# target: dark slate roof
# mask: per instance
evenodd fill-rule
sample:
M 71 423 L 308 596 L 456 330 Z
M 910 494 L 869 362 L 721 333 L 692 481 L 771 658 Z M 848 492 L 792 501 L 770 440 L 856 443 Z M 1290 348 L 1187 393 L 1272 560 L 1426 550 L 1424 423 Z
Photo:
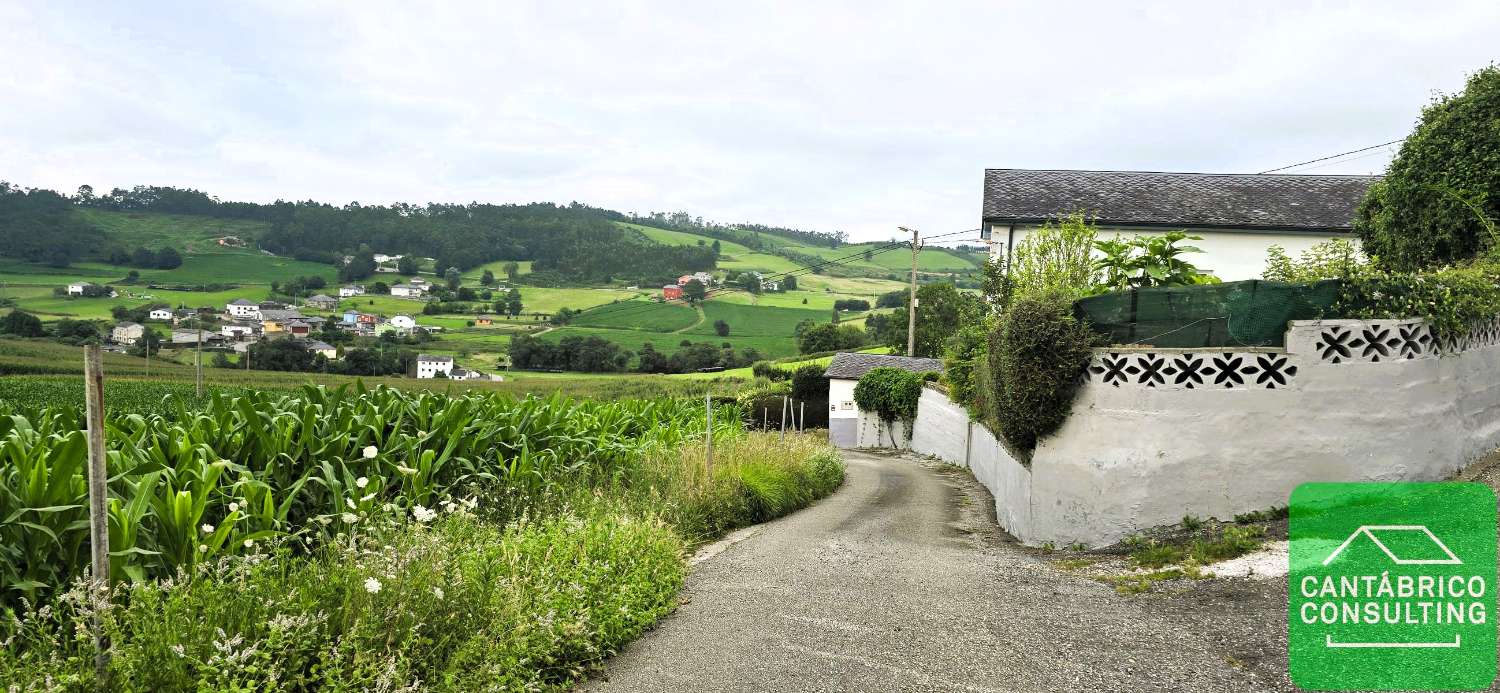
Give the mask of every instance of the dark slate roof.
M 1311 231 L 1350 231 L 1357 206 L 1378 176 L 1329 175 L 1160 173 L 1156 172 L 1000 169 L 986 169 L 984 178 L 983 215 L 985 221 L 1038 222 L 1081 211 L 1101 225 L 1268 229 Z
M 828 378 L 857 379 L 876 367 L 892 367 L 914 372 L 943 372 L 943 365 L 941 359 L 844 352 L 836 354 L 824 374 Z

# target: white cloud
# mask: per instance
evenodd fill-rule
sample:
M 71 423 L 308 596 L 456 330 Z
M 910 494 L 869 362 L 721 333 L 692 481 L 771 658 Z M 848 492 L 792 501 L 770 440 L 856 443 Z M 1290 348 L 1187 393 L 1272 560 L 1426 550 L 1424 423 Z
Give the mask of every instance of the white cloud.
M 740 4 L 641 2 L 618 4 L 515 3 L 429 6 L 392 2 L 259 4 L 226 9 L 0 2 L 0 178 L 59 189 L 157 184 L 192 186 L 231 199 L 317 199 L 334 202 L 578 200 L 628 211 L 684 209 L 703 217 L 852 231 L 857 237 L 886 238 L 898 224 L 940 233 L 976 225 L 981 171 L 987 166 L 1223 171 L 1257 171 L 1403 136 L 1433 91 L 1458 89 L 1466 73 L 1486 64 L 1500 9 L 1495 2 L 1451 3 L 1440 12 L 1411 3 L 1265 3 L 1233 9 L 1213 3 L 819 3 Z M 1390 154 L 1382 151 L 1316 172 L 1375 172 Z

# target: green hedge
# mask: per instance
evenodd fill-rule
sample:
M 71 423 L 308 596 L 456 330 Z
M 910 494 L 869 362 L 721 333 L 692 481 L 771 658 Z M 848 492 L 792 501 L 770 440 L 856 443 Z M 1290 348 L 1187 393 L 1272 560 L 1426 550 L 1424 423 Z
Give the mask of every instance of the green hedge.
M 1015 299 L 990 333 L 988 378 L 992 399 L 984 401 L 986 423 L 1023 456 L 1033 451 L 1039 439 L 1055 431 L 1065 421 L 1098 337 L 1087 327 L 1072 316 L 1070 300 L 1059 297 L 1027 296 Z

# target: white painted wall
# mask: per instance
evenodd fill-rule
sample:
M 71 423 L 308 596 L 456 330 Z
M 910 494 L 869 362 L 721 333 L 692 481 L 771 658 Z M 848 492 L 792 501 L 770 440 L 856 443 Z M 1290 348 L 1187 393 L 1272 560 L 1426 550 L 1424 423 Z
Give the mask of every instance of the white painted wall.
M 932 388 L 923 392 L 911 448 L 968 467 L 994 495 L 1001 525 L 1027 543 L 1105 545 L 1149 527 L 1175 523 L 1185 515 L 1229 519 L 1238 513 L 1285 505 L 1294 487 L 1308 481 L 1380 481 L 1441 479 L 1500 446 L 1500 321 L 1482 325 L 1443 356 L 1414 340 L 1431 339 L 1420 321 L 1295 321 L 1287 335 L 1287 349 L 1229 353 L 1203 349 L 1118 349 L 1097 351 L 1092 372 L 1063 428 L 1040 442 L 1029 465 L 1020 465 L 982 425 L 968 423 L 967 413 Z M 1174 364 L 1196 362 L 1212 370 L 1215 358 L 1237 362 L 1242 383 L 1216 384 L 1214 376 L 1180 382 Z M 1107 380 L 1107 359 L 1137 367 L 1124 379 Z M 1175 370 L 1156 382 L 1139 367 L 1150 359 Z M 1275 365 L 1285 382 L 1262 378 L 1261 358 Z M 1372 341 L 1385 347 L 1386 355 L 1364 347 Z
M 1319 243 L 1335 238 L 1345 238 L 1357 244 L 1357 240 L 1352 235 L 1299 233 L 1295 232 L 1269 233 L 1210 230 L 1179 229 L 1204 238 L 1200 241 L 1184 241 L 1183 245 L 1192 245 L 1202 249 L 1203 253 L 1184 256 L 1186 260 L 1225 281 L 1231 281 L 1260 278 L 1265 266 L 1268 248 L 1272 245 L 1281 245 L 1292 258 Z M 1174 229 L 1148 229 L 1117 227 L 1100 227 L 1098 237 L 1103 240 L 1118 236 L 1126 239 L 1142 235 L 1158 235 Z M 992 253 L 1008 252 L 1007 244 L 1010 240 L 1010 226 L 991 224 Z M 1018 244 L 1037 227 L 1031 226 L 1016 226 L 1013 241 Z

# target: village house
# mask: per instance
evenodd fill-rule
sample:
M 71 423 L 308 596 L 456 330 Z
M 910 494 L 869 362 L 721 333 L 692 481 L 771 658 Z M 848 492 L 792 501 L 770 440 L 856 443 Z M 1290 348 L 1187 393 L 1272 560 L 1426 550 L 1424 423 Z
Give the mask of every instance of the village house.
M 220 327 L 220 334 L 228 339 L 237 340 L 243 340 L 254 336 L 258 330 L 257 326 L 247 323 L 228 323 Z
M 681 286 L 676 284 L 669 284 L 662 287 L 662 296 L 663 300 L 680 300 L 683 296 L 683 291 Z
M 1182 258 L 1225 281 L 1259 278 L 1264 269 L 1269 247 L 1278 244 L 1294 257 L 1317 244 L 1335 238 L 1353 239 L 1352 224 L 1357 206 L 1379 176 L 1258 174 L 1254 175 L 1109 171 L 987 169 L 984 176 L 981 239 L 990 242 L 992 256 L 1003 257 L 1035 229 L 1072 213 L 1082 213 L 1098 226 L 1100 239 L 1133 237 L 1182 230 L 1203 239 L 1187 243 L 1204 251 Z
M 336 347 L 318 340 L 307 340 L 303 345 L 307 350 L 316 354 L 324 356 L 327 360 L 338 360 L 338 355 Z
M 307 337 L 311 332 L 311 326 L 303 320 L 298 319 L 294 319 L 284 323 L 284 328 L 287 333 L 294 337 Z
M 92 287 L 98 286 L 88 282 L 78 282 L 76 283 L 71 283 L 67 285 L 67 294 L 70 296 L 83 296 L 90 291 Z
M 259 307 L 254 303 L 243 298 L 239 298 L 227 304 L 226 311 L 230 317 L 238 319 L 259 319 Z
M 362 285 L 345 285 L 347 286 L 340 286 L 339 293 L 340 298 L 348 298 L 366 295 L 366 288 Z
M 854 390 L 860 378 L 873 369 L 879 367 L 891 367 L 917 373 L 944 371 L 941 359 L 858 353 L 836 353 L 823 375 L 829 379 L 829 442 L 838 447 L 852 447 L 857 443 L 861 412 L 855 403 Z
M 297 310 L 273 309 L 260 310 L 260 320 L 263 333 L 269 335 L 286 331 L 288 322 L 301 321 L 302 315 Z
M 475 326 L 489 326 L 493 325 L 493 319 L 489 317 L 477 317 L 475 320 Z
M 379 253 L 375 253 L 373 257 L 374 262 L 378 264 L 383 264 L 394 261 L 398 261 L 404 258 L 404 255 L 391 255 Z
M 164 321 L 171 320 L 173 316 L 173 312 L 171 309 L 164 307 L 157 307 L 151 309 L 148 314 L 149 319 Z
M 117 344 L 130 345 L 134 345 L 144 336 L 146 327 L 138 323 L 127 321 L 116 323 L 111 333 L 111 340 Z
M 390 287 L 391 296 L 401 298 L 408 298 L 417 299 L 422 298 L 425 292 L 420 286 L 409 284 L 397 284 Z
M 175 347 L 195 346 L 200 343 L 200 337 L 202 345 L 220 344 L 224 341 L 224 337 L 221 333 L 204 330 L 173 330 L 171 334 L 170 343 Z
M 445 377 L 449 376 L 454 366 L 452 357 L 423 354 L 419 354 L 416 363 L 416 377 L 420 379 L 428 379 L 435 378 L 439 372 Z
M 409 332 L 417 327 L 415 319 L 407 315 L 402 314 L 394 316 L 390 319 L 389 324 L 401 333 Z
M 306 304 L 310 307 L 319 310 L 336 310 L 338 306 L 338 300 L 323 294 L 316 294 L 306 299 Z

